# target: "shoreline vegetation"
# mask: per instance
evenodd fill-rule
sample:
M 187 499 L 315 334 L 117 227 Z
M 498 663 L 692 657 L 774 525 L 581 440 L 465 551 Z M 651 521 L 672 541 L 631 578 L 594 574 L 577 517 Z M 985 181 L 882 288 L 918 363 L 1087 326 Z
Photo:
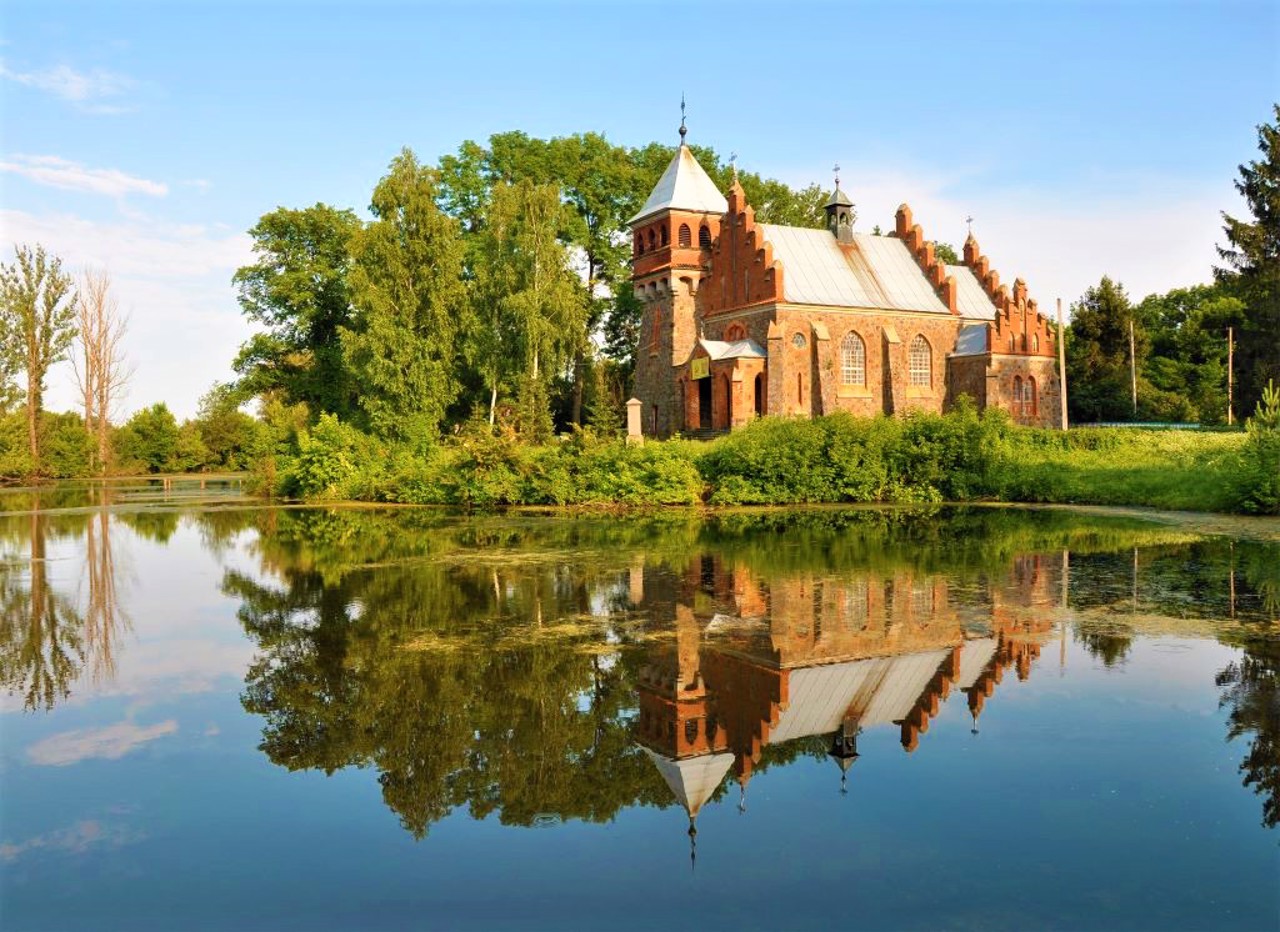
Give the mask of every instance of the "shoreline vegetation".
M 509 430 L 471 422 L 446 440 L 419 451 L 380 441 L 326 414 L 312 427 L 276 428 L 253 465 L 251 485 L 263 494 L 297 501 L 450 505 L 479 510 L 511 506 L 568 506 L 610 508 L 705 505 L 716 506 L 842 503 L 912 504 L 981 502 L 1123 506 L 1241 514 L 1280 514 L 1280 392 L 1272 391 L 1245 432 L 1088 428 L 1060 431 L 1016 426 L 1000 411 L 977 412 L 963 400 L 951 414 L 865 419 L 835 414 L 810 419 L 766 418 L 710 441 L 677 439 L 630 444 L 620 437 L 581 430 L 557 442 L 531 445 Z

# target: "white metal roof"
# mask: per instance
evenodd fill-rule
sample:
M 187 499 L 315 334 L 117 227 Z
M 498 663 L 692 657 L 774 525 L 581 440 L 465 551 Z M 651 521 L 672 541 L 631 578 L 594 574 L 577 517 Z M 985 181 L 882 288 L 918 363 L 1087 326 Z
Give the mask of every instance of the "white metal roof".
M 679 802 L 691 816 L 696 816 L 700 808 L 713 795 L 734 761 L 734 755 L 730 753 L 718 753 L 680 759 L 672 759 L 641 745 L 643 749 L 653 762 Z
M 835 731 L 847 712 L 855 716 L 861 727 L 889 724 L 902 719 L 908 714 L 950 651 L 946 649 L 881 658 L 874 658 L 792 670 L 788 683 L 789 702 L 770 734 L 771 744 L 811 735 L 825 734 Z
M 966 689 L 971 688 L 995 654 L 998 644 L 996 638 L 980 638 L 966 641 L 961 648 L 960 667 L 957 682 L 958 689 Z
M 955 352 L 951 355 L 960 356 L 980 355 L 988 352 L 987 335 L 988 325 L 984 323 L 974 323 L 962 325 L 959 332 Z
M 962 318 L 989 320 L 995 319 L 997 309 L 976 277 L 966 265 L 947 265 L 947 272 L 955 278 L 957 285 L 957 310 Z
M 781 260 L 784 271 L 784 299 L 792 303 L 926 312 L 949 314 L 905 244 L 899 238 L 854 233 L 852 248 L 845 252 L 830 231 L 766 224 L 760 224 L 763 237 L 772 245 L 774 259 Z
M 721 214 L 725 213 L 728 207 L 726 199 L 697 161 L 688 147 L 682 144 L 640 211 L 627 222 L 632 225 L 662 210 L 675 209 Z
M 744 357 L 753 358 L 764 358 L 766 355 L 763 349 L 750 338 L 729 342 L 700 339 L 699 343 L 707 352 L 709 357 L 713 360 Z

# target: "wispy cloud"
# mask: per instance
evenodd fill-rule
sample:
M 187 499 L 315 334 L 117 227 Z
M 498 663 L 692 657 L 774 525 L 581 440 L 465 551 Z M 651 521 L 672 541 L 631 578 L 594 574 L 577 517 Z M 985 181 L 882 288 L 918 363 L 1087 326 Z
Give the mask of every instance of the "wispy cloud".
M 18 71 L 10 68 L 0 60 L 0 77 L 51 94 L 88 112 L 109 114 L 125 112 L 129 109 L 116 101 L 136 85 L 128 76 L 100 69 L 84 72 L 78 71 L 65 64 L 44 70 Z
M 165 183 L 137 177 L 115 169 L 91 168 L 59 156 L 14 154 L 9 161 L 0 162 L 0 170 L 22 176 L 38 183 L 67 190 L 84 191 L 118 197 L 133 193 L 159 197 L 167 195 L 169 190 Z
M 149 726 L 140 726 L 126 720 L 100 729 L 76 730 L 55 734 L 29 747 L 27 753 L 28 758 L 33 764 L 51 766 L 66 766 L 91 758 L 118 759 L 149 742 L 178 731 L 178 723 L 171 719 Z
M 82 854 L 93 848 L 118 848 L 124 845 L 139 842 L 146 838 L 145 833 L 122 824 L 93 819 L 77 821 L 69 827 L 34 836 L 17 843 L 5 842 L 0 844 L 0 861 L 11 862 L 32 851 L 60 852 L 70 854 Z

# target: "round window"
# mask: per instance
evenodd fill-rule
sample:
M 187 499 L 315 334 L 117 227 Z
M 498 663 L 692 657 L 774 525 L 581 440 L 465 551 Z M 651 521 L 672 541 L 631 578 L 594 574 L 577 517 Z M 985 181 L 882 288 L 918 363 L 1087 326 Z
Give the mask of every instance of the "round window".
M 794 334 L 792 341 L 794 347 L 798 349 L 803 349 L 806 345 L 806 337 L 801 333 L 798 332 Z

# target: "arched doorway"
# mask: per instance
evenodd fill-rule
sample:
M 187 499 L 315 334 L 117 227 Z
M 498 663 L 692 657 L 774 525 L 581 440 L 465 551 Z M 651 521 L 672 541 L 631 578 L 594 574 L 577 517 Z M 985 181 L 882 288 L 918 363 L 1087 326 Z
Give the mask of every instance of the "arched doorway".
M 711 430 L 713 425 L 712 416 L 712 380 L 709 376 L 698 380 L 699 430 Z

